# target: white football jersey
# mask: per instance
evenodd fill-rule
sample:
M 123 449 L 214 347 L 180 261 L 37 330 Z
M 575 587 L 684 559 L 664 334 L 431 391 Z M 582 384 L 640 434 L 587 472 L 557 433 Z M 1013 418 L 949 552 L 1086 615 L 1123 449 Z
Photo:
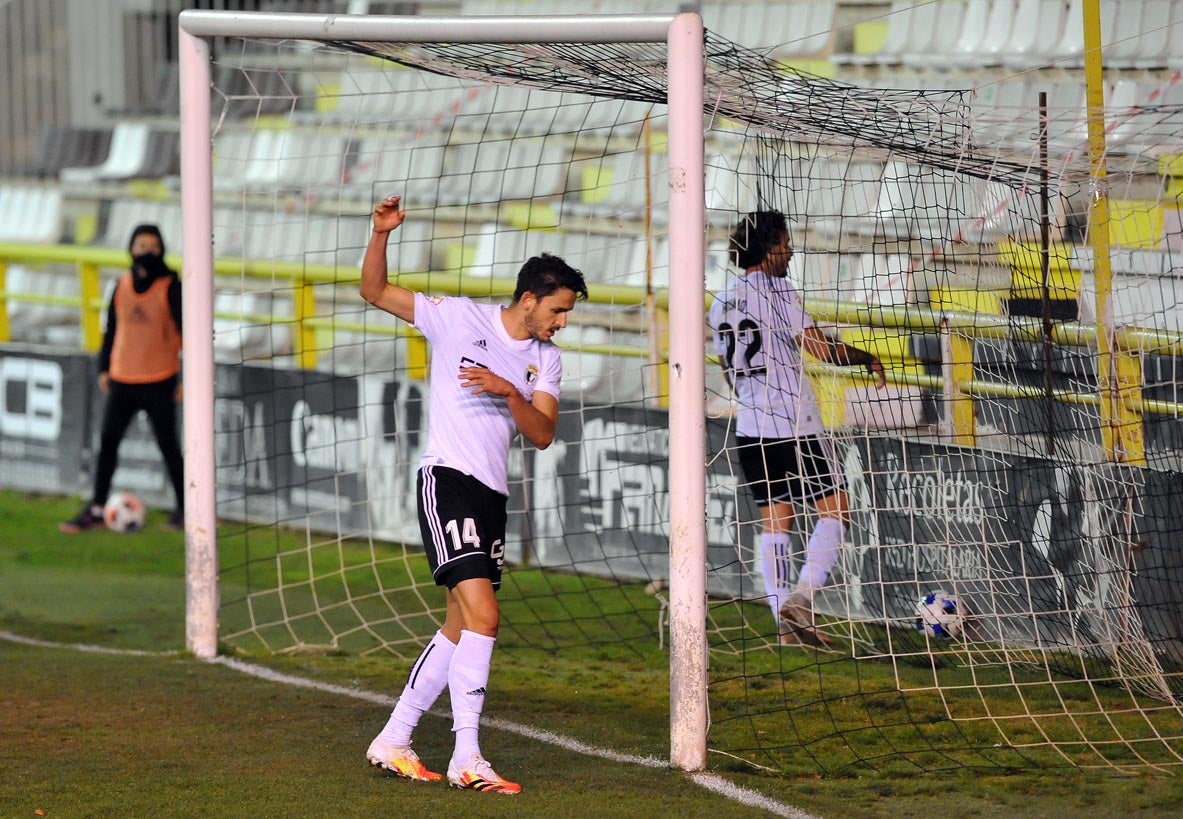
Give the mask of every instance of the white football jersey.
M 727 288 L 716 296 L 709 313 L 715 349 L 728 373 L 739 406 L 735 433 L 741 437 L 780 439 L 822 434 L 824 428 L 815 394 L 804 372 L 799 336 L 815 324 L 806 312 L 800 295 L 787 279 L 770 276 L 760 270 L 732 277 Z
M 562 371 L 560 349 L 552 343 L 533 339 L 519 340 L 510 337 L 501 319 L 501 305 L 476 303 L 466 298 L 429 297 L 415 293 L 414 324 L 432 345 L 429 391 L 428 437 L 421 465 L 445 465 L 472 476 L 495 491 L 508 495 L 507 468 L 509 448 L 517 428 L 504 398 L 485 393 L 473 395 L 474 388 L 462 388 L 459 371 L 462 366 L 484 366 L 511 383 L 529 403 L 537 389 L 559 398 Z

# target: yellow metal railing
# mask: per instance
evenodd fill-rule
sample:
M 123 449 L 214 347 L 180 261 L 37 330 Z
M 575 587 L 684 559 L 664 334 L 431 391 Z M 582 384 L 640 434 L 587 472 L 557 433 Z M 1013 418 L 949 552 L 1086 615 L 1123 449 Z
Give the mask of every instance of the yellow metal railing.
M 956 397 L 1046 398 L 1049 394 L 1042 388 L 973 379 L 969 342 L 975 338 L 1042 342 L 1044 330 L 1040 319 L 925 308 L 869 305 L 807 298 L 807 308 L 816 320 L 837 324 L 947 334 L 953 351 L 944 377 L 912 372 L 888 372 L 889 383 L 943 391 Z M 129 259 L 125 251 L 64 245 L 24 245 L 0 243 L 0 342 L 9 341 L 8 300 L 77 307 L 85 350 L 96 351 L 101 345 L 101 313 L 106 304 L 99 291 L 101 269 L 125 269 Z M 286 324 L 292 326 L 294 353 L 303 367 L 312 368 L 317 363 L 316 330 L 331 330 L 407 336 L 409 363 L 413 376 L 425 376 L 426 348 L 421 335 L 405 324 L 389 325 L 345 321 L 317 313 L 316 284 L 357 285 L 361 276 L 355 267 L 235 258 L 215 260 L 214 274 L 290 283 L 292 295 L 292 316 L 219 312 L 217 318 L 263 324 Z M 77 268 L 81 296 L 67 296 L 12 292 L 6 289 L 6 268 L 11 262 L 71 264 Z M 460 274 L 417 273 L 398 275 L 398 283 L 412 289 L 477 297 L 508 296 L 515 287 L 514 279 L 466 277 Z M 1136 327 L 1117 328 L 1111 335 L 1116 350 L 1130 354 L 1183 355 L 1183 333 Z M 650 304 L 663 319 L 668 309 L 668 290 L 634 286 L 598 284 L 591 288 L 589 303 L 635 306 L 641 312 Z M 1176 402 L 1142 398 L 1140 383 L 1122 391 L 1126 412 L 1183 415 L 1183 406 Z M 1097 345 L 1096 327 L 1076 322 L 1053 324 L 1050 341 L 1061 346 L 1089 347 Z M 651 359 L 651 351 L 632 345 L 591 344 L 568 347 L 575 353 Z M 962 443 L 973 444 L 972 402 L 955 400 L 954 434 Z M 1101 394 L 1054 390 L 1050 397 L 1061 403 L 1102 406 Z M 866 377 L 849 369 L 816 364 L 811 371 L 863 384 Z M 167 262 L 179 268 L 180 257 L 169 255 Z

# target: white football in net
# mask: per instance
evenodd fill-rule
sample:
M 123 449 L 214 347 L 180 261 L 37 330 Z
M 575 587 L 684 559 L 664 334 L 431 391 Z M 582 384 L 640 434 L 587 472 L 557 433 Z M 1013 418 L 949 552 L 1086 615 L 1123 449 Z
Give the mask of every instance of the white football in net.
M 103 518 L 107 528 L 119 532 L 131 532 L 136 531 L 143 527 L 147 511 L 145 503 L 134 493 L 126 491 L 112 493 L 104 507 Z
M 915 626 L 918 631 L 923 631 L 929 638 L 953 638 L 959 636 L 963 631 L 968 611 L 962 602 L 952 594 L 941 590 L 928 593 L 918 601 Z

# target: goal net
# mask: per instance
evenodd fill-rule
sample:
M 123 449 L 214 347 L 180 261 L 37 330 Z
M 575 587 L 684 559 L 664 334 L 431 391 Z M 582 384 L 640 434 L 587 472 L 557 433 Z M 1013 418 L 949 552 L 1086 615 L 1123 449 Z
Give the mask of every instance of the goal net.
M 879 357 L 888 372 L 885 389 L 851 368 L 806 361 L 852 508 L 839 558 L 815 603 L 824 647 L 781 647 L 759 556 L 762 520 L 738 463 L 734 403 L 701 314 L 694 341 L 707 361 L 705 498 L 711 752 L 788 773 L 1059 765 L 1168 768 L 1180 762 L 1180 564 L 1170 545 L 1180 529 L 1175 358 L 1179 343 L 1172 255 L 1181 252 L 1177 197 L 1179 105 L 1133 105 L 1107 110 L 1110 259 L 1097 262 L 1098 189 L 1081 101 L 1054 87 L 1042 118 L 1035 86 L 1000 84 L 971 91 L 865 88 L 808 76 L 708 32 L 704 97 L 707 293 L 722 291 L 736 274 L 726 239 L 742 214 L 771 208 L 788 215 L 794 254 L 787 276 L 824 332 Z M 670 434 L 670 201 L 666 52 L 664 44 L 391 43 L 230 37 L 215 40 L 212 96 L 215 430 L 221 644 L 241 652 L 326 650 L 414 657 L 442 620 L 442 606 L 420 546 L 413 488 L 426 433 L 426 346 L 418 333 L 363 303 L 356 289 L 374 201 L 399 193 L 409 214 L 389 246 L 399 283 L 424 292 L 506 302 L 522 261 L 547 250 L 585 272 L 591 293 L 556 340 L 564 350 L 564 390 L 556 442 L 544 452 L 520 444 L 511 454 L 509 565 L 501 591 L 503 649 L 668 645 L 672 459 L 687 441 Z M 776 570 L 795 581 L 817 518 L 800 502 L 787 558 Z M 939 591 L 955 603 L 951 613 L 921 602 Z

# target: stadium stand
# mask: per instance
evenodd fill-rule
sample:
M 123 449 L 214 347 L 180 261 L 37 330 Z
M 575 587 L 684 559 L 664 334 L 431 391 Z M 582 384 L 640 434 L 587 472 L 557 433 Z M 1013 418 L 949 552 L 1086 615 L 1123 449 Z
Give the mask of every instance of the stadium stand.
M 56 179 L 64 167 L 89 167 L 101 164 L 109 151 L 113 130 L 105 128 L 76 128 L 65 126 L 43 126 L 38 136 L 34 159 L 27 169 L 27 175 Z

